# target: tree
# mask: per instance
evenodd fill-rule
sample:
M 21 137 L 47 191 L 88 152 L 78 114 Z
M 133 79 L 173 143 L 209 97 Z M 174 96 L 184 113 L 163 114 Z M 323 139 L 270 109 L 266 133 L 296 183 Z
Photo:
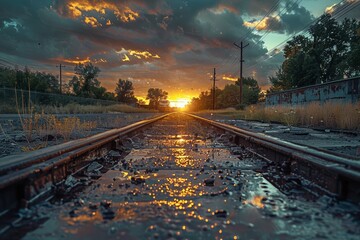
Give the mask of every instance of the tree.
M 360 25 L 360 21 L 346 19 L 341 23 L 338 22 L 328 14 L 321 16 L 317 22 L 311 26 L 309 31 L 310 35 L 309 37 L 303 35 L 295 36 L 292 40 L 288 41 L 284 49 L 284 54 L 285 60 L 277 72 L 275 77 L 269 77 L 273 85 L 269 91 L 284 90 L 294 88 L 341 79 L 345 76 L 355 76 L 360 74 L 360 34 L 358 33 Z
M 134 88 L 132 82 L 128 80 L 125 80 L 119 79 L 117 84 L 116 87 L 115 92 L 117 101 L 124 103 L 131 104 L 138 102 L 134 95 Z
M 349 29 L 344 28 L 346 24 L 341 24 L 336 21 L 330 14 L 325 14 L 320 17 L 318 22 L 311 26 L 309 32 L 312 37 L 312 47 L 309 52 L 314 58 L 316 63 L 315 67 L 319 68 L 320 75 L 318 83 L 325 82 L 333 80 L 337 78 L 341 78 L 344 76 L 338 76 L 337 72 L 337 68 L 342 61 L 346 59 L 347 52 L 349 50 L 347 46 L 349 42 L 350 33 Z
M 217 88 L 215 92 L 216 102 L 216 108 L 238 107 L 239 101 L 238 102 L 239 96 L 239 80 L 234 84 L 227 84 L 223 90 Z M 242 99 L 244 104 L 248 105 L 249 104 L 253 104 L 257 103 L 259 98 L 260 88 L 256 80 L 250 77 L 242 78 L 243 86 L 243 97 Z M 188 107 L 189 110 L 195 111 L 208 109 L 212 109 L 212 91 L 201 92 L 198 98 L 193 98 Z
M 59 91 L 59 85 L 58 81 L 54 75 L 48 73 L 42 72 L 32 72 L 29 68 L 25 67 L 24 70 L 5 68 L 7 67 L 0 67 L 0 86 L 12 88 L 16 87 L 18 89 L 29 89 L 32 91 L 56 93 Z
M 100 69 L 97 67 L 92 65 L 92 63 L 91 63 L 84 64 L 79 64 L 75 66 L 75 74 L 78 76 L 74 76 L 72 80 L 69 83 L 70 88 L 72 88 L 73 93 L 79 96 L 86 97 L 98 97 L 99 99 L 99 94 L 104 93 L 103 89 L 99 89 L 100 87 L 100 83 L 97 79 L 99 72 L 100 74 Z
M 168 99 L 167 98 L 168 93 L 167 92 L 162 90 L 163 89 L 155 88 L 150 88 L 149 90 L 148 88 L 148 93 L 146 99 L 150 101 L 149 104 L 150 107 L 156 109 L 158 109 L 160 100 Z
M 259 86 L 257 81 L 254 78 L 250 77 L 246 77 L 242 79 L 242 87 L 243 85 L 242 91 L 243 89 L 242 96 L 242 103 L 246 105 L 252 104 L 256 104 L 258 102 L 260 90 L 261 90 Z M 239 79 L 236 83 L 236 85 L 239 85 Z
M 78 96 L 80 96 L 82 92 L 82 82 L 81 84 L 80 80 L 78 76 L 73 76 L 73 78 L 68 82 L 67 87 L 71 89 L 72 93 Z
M 219 108 L 223 108 L 234 107 L 238 104 L 239 95 L 239 91 L 240 89 L 238 85 L 234 84 L 227 84 L 224 88 L 220 93 L 217 99 L 217 105 Z
M 1 87 L 5 87 L 14 88 L 16 85 L 16 71 L 7 67 L 4 67 L 0 66 L 0 85 Z

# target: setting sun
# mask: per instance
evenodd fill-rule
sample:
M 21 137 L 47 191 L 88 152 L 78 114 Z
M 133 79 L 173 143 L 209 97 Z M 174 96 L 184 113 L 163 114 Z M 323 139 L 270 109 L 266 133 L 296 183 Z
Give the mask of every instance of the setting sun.
M 176 100 L 170 100 L 170 107 L 183 108 L 189 103 L 189 100 L 187 99 L 178 99 Z

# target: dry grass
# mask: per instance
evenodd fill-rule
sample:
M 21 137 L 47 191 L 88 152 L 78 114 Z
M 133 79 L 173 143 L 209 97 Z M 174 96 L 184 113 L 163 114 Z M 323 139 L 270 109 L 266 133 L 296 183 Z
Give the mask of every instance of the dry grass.
M 71 117 L 59 118 L 53 115 L 41 113 L 43 114 L 34 113 L 36 114 L 31 114 L 24 117 L 22 115 L 22 128 L 25 135 L 28 141 L 31 142 L 34 136 L 40 137 L 42 139 L 46 139 L 50 135 L 63 138 L 64 141 L 69 141 L 72 135 L 76 133 L 81 134 L 87 131 L 94 129 L 97 125 L 96 121 L 87 121 L 81 122 L 79 118 L 75 117 Z
M 133 113 L 140 113 L 157 112 L 154 110 L 139 108 L 123 104 L 119 104 L 106 106 L 98 105 L 83 105 L 72 103 L 67 105 L 58 107 L 56 106 L 48 106 L 32 105 L 32 111 L 38 113 L 43 112 L 49 114 L 76 114 L 99 113 L 108 113 L 112 112 Z M 19 107 L 12 105 L 4 104 L 0 103 L 0 114 L 9 113 L 18 113 Z
M 94 105 L 89 105 L 69 104 L 63 107 L 47 106 L 37 106 L 32 103 L 30 95 L 30 90 L 27 97 L 22 91 L 20 96 L 17 95 L 17 91 L 15 91 L 15 106 L 0 104 L 0 110 L 9 113 L 17 112 L 22 130 L 28 144 L 22 148 L 25 151 L 31 151 L 48 146 L 47 142 L 50 135 L 54 138 L 61 138 L 65 141 L 69 141 L 73 134 L 83 135 L 82 134 L 95 128 L 97 125 L 96 121 L 89 121 L 81 122 L 79 118 L 75 117 L 70 117 L 58 118 L 53 114 L 67 114 L 100 113 L 116 112 L 135 113 L 152 112 L 151 110 L 136 108 L 128 105 L 120 104 L 108 106 Z M 43 140 L 39 145 L 34 144 L 34 137 L 37 137 Z
M 85 105 L 73 104 L 74 103 L 59 107 L 51 106 L 46 106 L 42 107 L 42 109 L 45 113 L 52 114 L 76 114 L 97 113 L 122 112 L 125 113 L 134 113 L 155 112 L 152 110 L 153 111 L 146 109 L 133 107 L 128 105 L 123 104 L 119 104 L 107 106 L 95 105 Z
M 279 122 L 291 126 L 296 126 L 319 127 L 334 129 L 349 130 L 360 131 L 360 103 L 355 104 L 347 103 L 333 103 L 329 102 L 324 104 L 312 103 L 304 106 L 292 107 L 281 106 L 275 107 L 266 107 L 262 105 L 255 105 L 247 107 L 245 110 L 239 110 L 229 109 L 213 111 L 206 111 L 209 113 L 220 114 L 229 116 L 235 119 L 254 120 L 266 122 Z
M 55 136 L 59 136 L 59 135 L 63 137 L 64 141 L 69 141 L 71 137 L 72 134 L 76 132 L 79 133 L 92 130 L 92 129 L 96 128 L 97 124 L 95 121 L 89 121 L 81 122 L 79 118 L 75 117 L 68 117 L 61 119 L 56 118 L 52 115 L 51 114 L 49 120 L 50 118 L 49 124 L 50 128 L 50 132 L 54 132 Z

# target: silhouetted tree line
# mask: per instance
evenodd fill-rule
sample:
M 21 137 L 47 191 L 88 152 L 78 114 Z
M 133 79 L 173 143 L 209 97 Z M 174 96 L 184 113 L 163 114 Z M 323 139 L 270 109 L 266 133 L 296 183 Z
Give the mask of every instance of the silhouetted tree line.
M 218 109 L 232 107 L 239 109 L 243 108 L 246 105 L 255 104 L 259 101 L 260 88 L 257 82 L 254 78 L 250 77 L 242 78 L 242 84 L 243 88 L 241 105 L 240 102 L 240 93 L 239 80 L 232 84 L 227 84 L 223 89 L 215 88 L 215 108 Z M 190 110 L 195 111 L 201 110 L 212 109 L 213 105 L 213 90 L 200 93 L 199 97 L 193 98 L 188 107 Z
M 5 67 L 0 67 L 0 86 L 3 87 L 21 89 L 27 90 L 30 89 L 33 91 L 43 92 L 50 93 L 59 93 L 59 83 L 56 77 L 51 74 L 43 72 L 33 72 L 29 70 L 26 66 L 23 71 L 16 68 L 14 69 L 9 68 Z
M 360 21 L 353 19 L 345 19 L 341 22 L 339 22 L 327 13 L 319 18 L 317 22 L 310 27 L 309 31 L 309 35 L 301 35 L 295 36 L 292 40 L 288 41 L 284 49 L 284 55 L 285 59 L 275 76 L 269 77 L 272 84 L 270 91 L 274 91 L 285 90 L 305 86 L 337 80 L 346 77 L 360 76 Z
M 100 69 L 90 63 L 85 64 L 80 64 L 75 67 L 75 74 L 71 80 L 63 86 L 63 94 L 97 99 L 117 101 L 121 103 L 134 104 L 138 102 L 134 95 L 134 88 L 131 81 L 119 79 L 114 93 L 108 92 L 106 88 L 101 86 L 101 85 L 97 78 L 100 71 Z M 0 66 L 0 87 L 12 88 L 48 93 L 60 93 L 59 80 L 53 74 L 38 71 L 34 72 L 26 67 L 22 70 L 16 68 L 14 69 Z

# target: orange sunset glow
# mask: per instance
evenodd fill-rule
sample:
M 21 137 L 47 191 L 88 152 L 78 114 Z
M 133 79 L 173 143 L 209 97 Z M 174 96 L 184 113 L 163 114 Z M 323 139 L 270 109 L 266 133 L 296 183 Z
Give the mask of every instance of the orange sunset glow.
M 191 99 L 180 98 L 179 99 L 173 100 L 169 100 L 170 102 L 170 107 L 180 108 L 184 108 L 185 107 L 189 104 L 190 100 Z

